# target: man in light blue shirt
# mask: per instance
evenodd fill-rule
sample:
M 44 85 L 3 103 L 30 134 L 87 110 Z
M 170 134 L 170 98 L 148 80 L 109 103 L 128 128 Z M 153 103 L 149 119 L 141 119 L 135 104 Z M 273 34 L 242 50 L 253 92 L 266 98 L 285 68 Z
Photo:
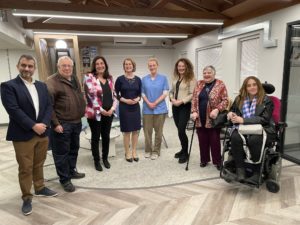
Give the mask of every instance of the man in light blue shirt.
M 142 80 L 142 96 L 144 101 L 143 104 L 143 125 L 145 140 L 145 157 L 147 158 L 151 157 L 152 161 L 153 160 L 157 159 L 160 154 L 161 145 L 163 132 L 163 127 L 165 120 L 166 114 L 168 113 L 168 109 L 166 104 L 165 99 L 168 94 L 169 87 L 167 78 L 163 75 L 157 73 L 158 65 L 158 60 L 155 58 L 150 58 L 148 61 L 148 66 L 150 74 L 146 75 Z M 152 146 L 152 138 L 153 128 L 155 132 L 155 136 L 154 149 Z

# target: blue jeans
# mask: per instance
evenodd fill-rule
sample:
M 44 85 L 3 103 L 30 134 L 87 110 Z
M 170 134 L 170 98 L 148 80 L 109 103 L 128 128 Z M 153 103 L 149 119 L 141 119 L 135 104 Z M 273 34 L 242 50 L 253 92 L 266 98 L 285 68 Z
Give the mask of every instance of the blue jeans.
M 55 132 L 54 128 L 51 129 L 52 135 L 52 151 L 55 164 L 57 173 L 59 177 L 60 183 L 65 183 L 69 181 L 76 168 L 78 153 L 80 145 L 80 134 L 82 127 L 82 123 L 74 123 L 62 122 L 61 124 L 63 128 L 63 133 L 59 133 Z

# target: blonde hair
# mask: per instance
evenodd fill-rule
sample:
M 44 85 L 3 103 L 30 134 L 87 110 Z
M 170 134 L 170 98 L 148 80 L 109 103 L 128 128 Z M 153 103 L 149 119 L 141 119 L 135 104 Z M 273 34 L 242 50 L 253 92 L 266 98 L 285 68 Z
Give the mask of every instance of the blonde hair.
M 133 67 L 132 73 L 133 72 L 137 71 L 136 70 L 136 64 L 132 58 L 125 58 L 123 62 L 123 68 L 125 71 L 125 63 L 126 61 L 130 61 L 132 63 Z
M 153 61 L 156 62 L 157 66 L 158 64 L 159 66 L 158 59 L 154 57 L 152 57 L 148 59 L 148 65 L 149 63 L 149 62 Z

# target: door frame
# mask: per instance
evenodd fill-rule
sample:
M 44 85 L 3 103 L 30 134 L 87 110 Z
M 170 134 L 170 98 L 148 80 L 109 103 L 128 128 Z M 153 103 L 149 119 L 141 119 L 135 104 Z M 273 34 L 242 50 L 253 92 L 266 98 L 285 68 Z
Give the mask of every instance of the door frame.
M 286 122 L 287 113 L 288 97 L 289 90 L 290 76 L 290 69 L 291 63 L 290 58 L 292 53 L 291 50 L 292 27 L 294 25 L 300 25 L 300 20 L 298 20 L 288 23 L 287 22 L 286 34 L 286 38 L 285 49 L 284 58 L 283 79 L 282 84 L 281 105 L 281 117 L 280 121 Z M 285 130 L 282 134 L 281 138 L 280 151 L 282 154 L 282 158 L 295 163 L 300 164 L 300 159 L 297 159 L 289 155 L 285 154 L 284 150 L 285 136 Z

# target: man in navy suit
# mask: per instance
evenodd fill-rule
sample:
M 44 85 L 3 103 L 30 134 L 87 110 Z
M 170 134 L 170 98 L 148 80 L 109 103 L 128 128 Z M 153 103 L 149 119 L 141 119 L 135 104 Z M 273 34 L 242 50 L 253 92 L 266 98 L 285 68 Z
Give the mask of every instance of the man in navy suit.
M 48 132 L 51 119 L 52 107 L 50 97 L 45 84 L 35 80 L 32 77 L 36 68 L 36 59 L 30 55 L 22 55 L 19 59 L 17 66 L 19 74 L 16 78 L 1 84 L 1 99 L 10 119 L 8 127 L 6 140 L 12 141 L 15 151 L 16 159 L 19 165 L 19 182 L 22 193 L 23 204 L 22 211 L 24 215 L 29 215 L 32 211 L 32 207 L 31 203 L 32 199 L 31 188 L 33 183 L 36 196 L 44 196 L 51 197 L 57 196 L 56 192 L 51 190 L 44 185 L 43 166 L 46 157 L 48 146 Z

